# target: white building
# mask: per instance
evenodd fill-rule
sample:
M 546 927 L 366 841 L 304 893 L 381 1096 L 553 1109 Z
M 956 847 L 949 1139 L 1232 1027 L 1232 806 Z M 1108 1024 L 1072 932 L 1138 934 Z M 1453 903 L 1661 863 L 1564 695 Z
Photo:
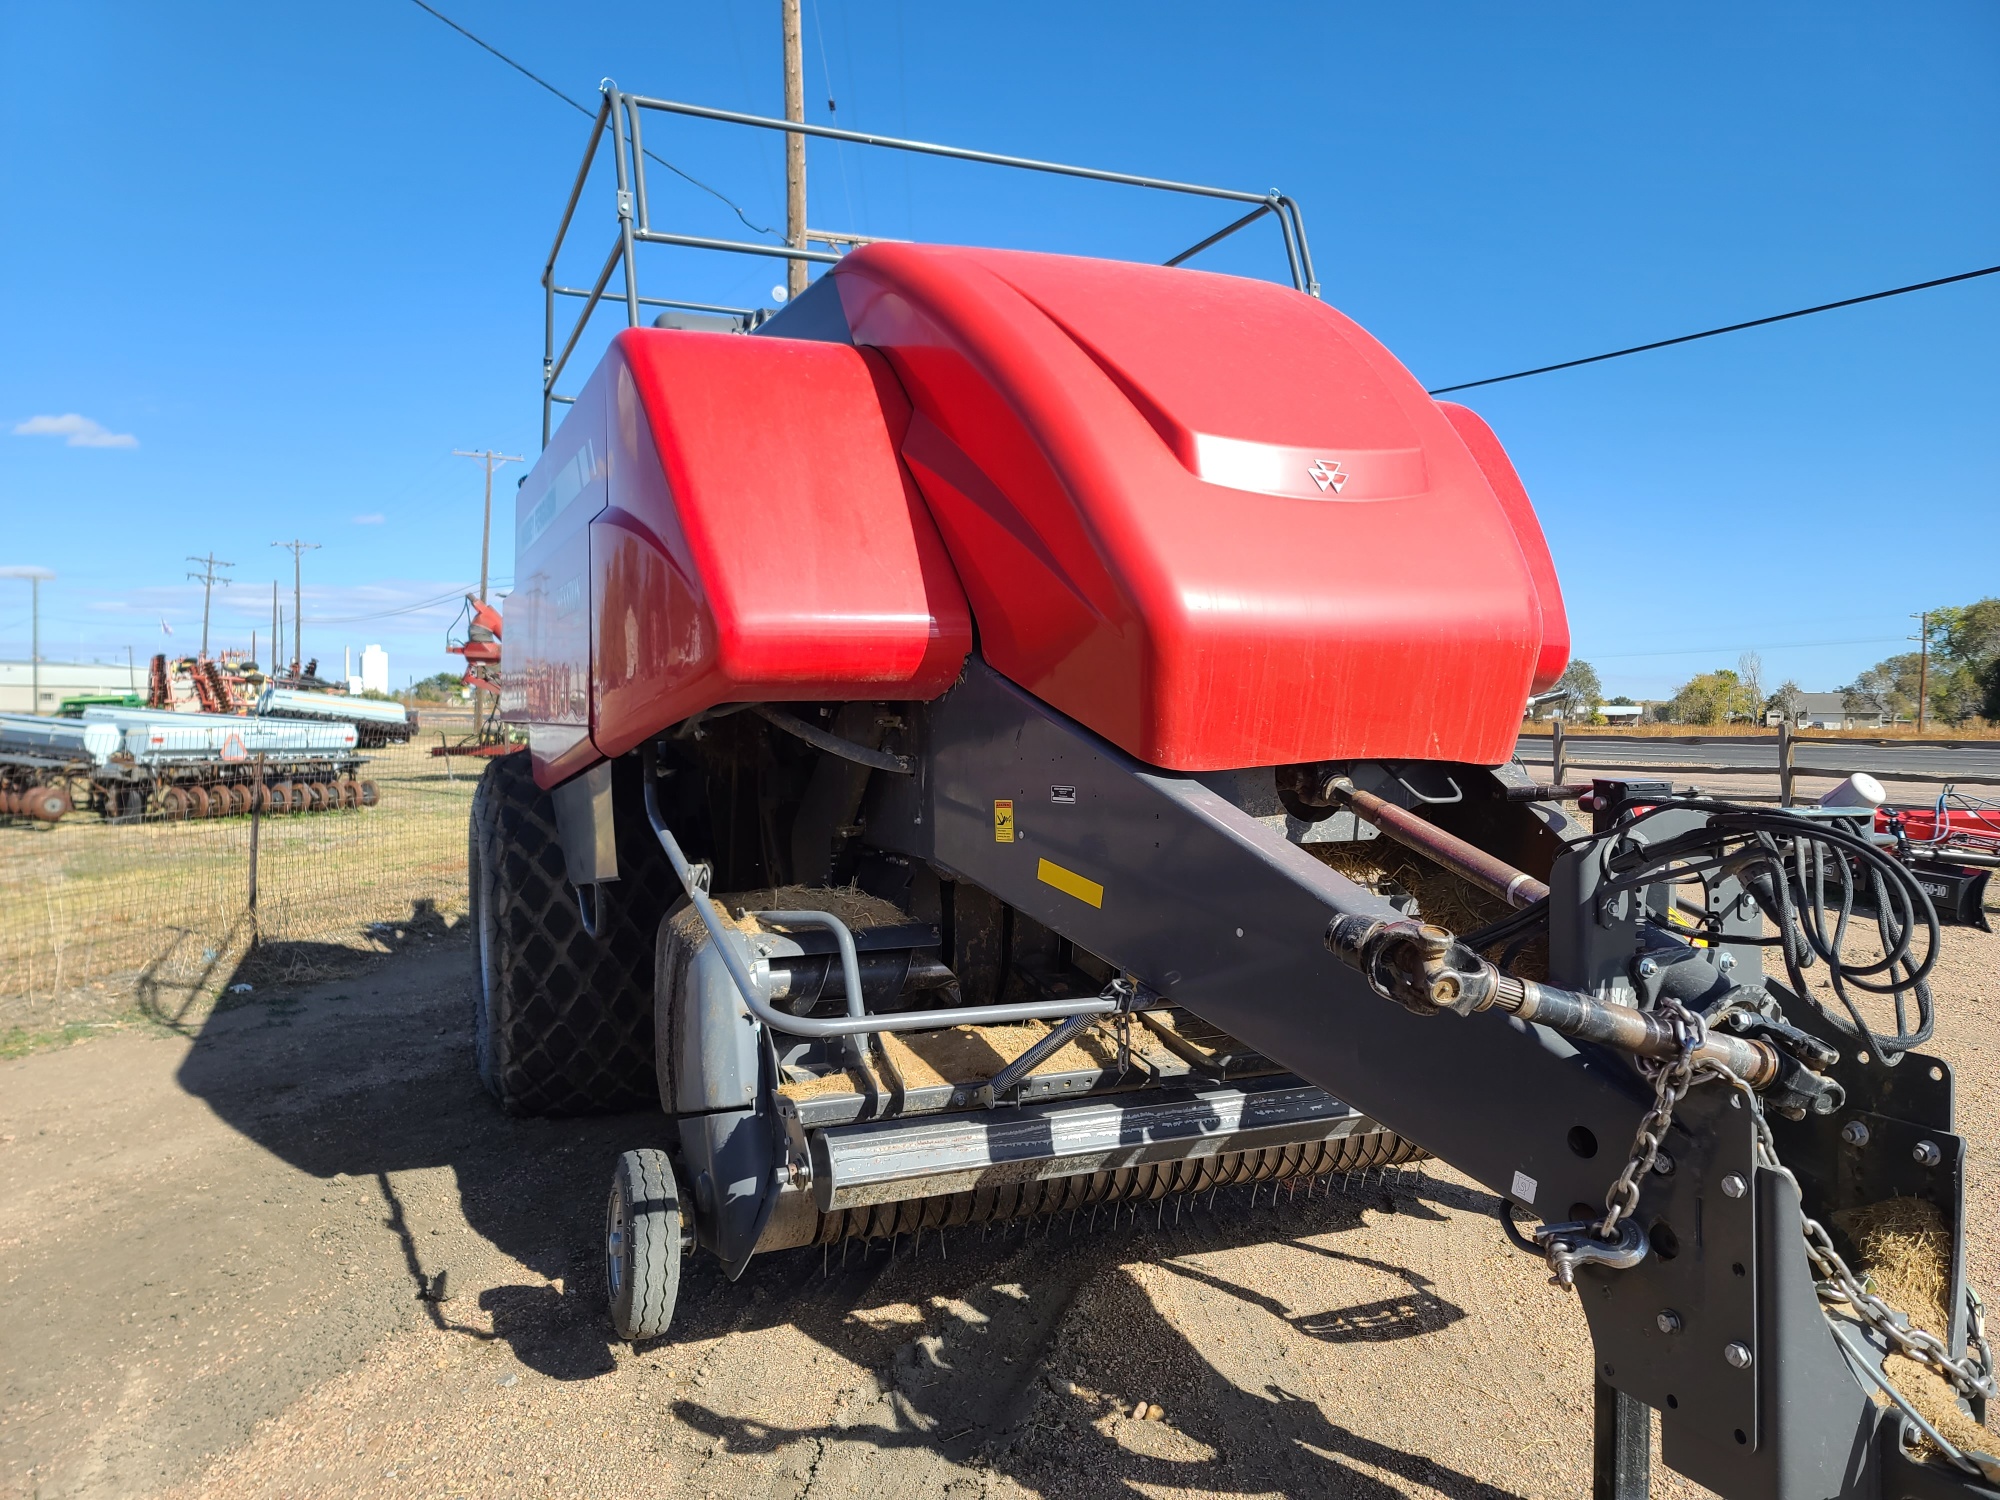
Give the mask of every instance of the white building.
M 365 647 L 361 654 L 361 668 L 359 679 L 362 691 L 378 692 L 386 695 L 390 692 L 389 659 L 387 653 L 378 645 L 372 644 Z
M 0 661 L 0 713 L 55 713 L 63 698 L 80 694 L 145 693 L 148 669 L 145 658 L 138 658 L 130 668 L 124 663 L 111 664 L 54 662 L 44 659 L 40 664 L 40 703 L 34 702 L 34 666 L 28 661 Z

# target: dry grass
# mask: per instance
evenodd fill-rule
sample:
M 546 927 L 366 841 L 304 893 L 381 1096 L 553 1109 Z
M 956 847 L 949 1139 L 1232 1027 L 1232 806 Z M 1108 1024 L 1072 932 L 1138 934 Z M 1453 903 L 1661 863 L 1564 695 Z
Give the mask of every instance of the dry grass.
M 292 977 L 309 977 L 315 948 L 363 950 L 379 946 L 373 934 L 418 914 L 448 922 L 465 909 L 465 831 L 472 790 L 483 763 L 440 760 L 419 743 L 370 752 L 363 774 L 378 784 L 381 802 L 374 808 L 259 819 L 257 911 L 249 918 L 250 817 L 116 825 L 79 813 L 54 826 L 0 826 L 0 1019 L 40 1029 L 125 1009 L 145 985 L 185 986 L 233 969 L 255 935 L 273 962 L 289 963 Z
M 1873 1283 L 1872 1289 L 1893 1308 L 1909 1316 L 1912 1323 L 1943 1338 L 1949 1335 L 1950 1313 L 1946 1304 L 1950 1282 L 1952 1238 L 1939 1210 L 1928 1201 L 1899 1197 L 1835 1215 L 1836 1221 L 1858 1245 L 1861 1272 Z M 1939 1432 L 1962 1450 L 1991 1452 L 2000 1447 L 2000 1438 L 1963 1412 L 1951 1387 L 1928 1368 L 1897 1354 L 1885 1371 L 1909 1400 Z

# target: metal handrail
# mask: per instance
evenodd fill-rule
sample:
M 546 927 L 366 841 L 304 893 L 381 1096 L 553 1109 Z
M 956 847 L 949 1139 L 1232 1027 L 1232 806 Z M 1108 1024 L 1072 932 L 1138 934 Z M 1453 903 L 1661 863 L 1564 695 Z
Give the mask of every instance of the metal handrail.
M 1027 169 L 1125 185 L 1131 185 L 1255 203 L 1270 202 L 1277 194 L 1223 188 L 1003 154 L 781 119 L 637 95 L 623 95 L 633 106 L 736 124 L 981 163 Z
M 646 110 L 916 154 L 1255 205 L 1251 211 L 1163 263 L 1175 267 L 1268 215 L 1276 220 L 1293 288 L 1317 298 L 1320 290 L 1300 210 L 1294 201 L 1275 189 L 1259 193 L 805 123 L 628 93 L 608 80 L 600 87 L 603 100 L 541 276 L 545 307 L 545 341 L 542 382 L 544 447 L 551 437 L 554 405 L 573 403 L 575 397 L 558 394 L 556 386 L 589 321 L 608 294 L 625 303 L 628 326 L 639 326 L 640 307 L 667 307 L 756 317 L 756 311 L 639 296 L 634 252 L 639 244 L 656 244 L 821 264 L 837 264 L 843 253 L 789 244 L 776 245 L 659 230 L 651 225 L 641 118 Z M 555 266 L 572 224 L 601 140 L 608 129 L 613 137 L 619 238 L 589 292 L 555 283 Z M 559 296 L 583 298 L 584 304 L 558 355 L 554 301 Z M 808 230 L 805 241 L 837 245 L 862 245 L 874 237 Z M 623 263 L 623 285 L 608 291 L 612 268 Z

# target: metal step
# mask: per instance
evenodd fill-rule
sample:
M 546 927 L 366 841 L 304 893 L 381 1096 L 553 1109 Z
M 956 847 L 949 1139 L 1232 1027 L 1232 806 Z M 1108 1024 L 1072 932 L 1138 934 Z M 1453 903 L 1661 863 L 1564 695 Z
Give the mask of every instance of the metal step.
M 817 1130 L 810 1137 L 814 1199 L 820 1212 L 968 1191 L 984 1186 L 1093 1174 L 1156 1163 L 1331 1140 L 1356 1133 L 1381 1132 L 1382 1126 L 1317 1088 L 1283 1077 L 1233 1085 L 1044 1103 L 936 1118 L 881 1121 Z

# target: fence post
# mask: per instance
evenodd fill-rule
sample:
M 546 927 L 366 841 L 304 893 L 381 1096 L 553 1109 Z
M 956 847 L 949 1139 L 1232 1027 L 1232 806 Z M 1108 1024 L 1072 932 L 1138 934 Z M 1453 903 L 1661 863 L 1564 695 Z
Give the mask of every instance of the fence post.
M 1781 807 L 1792 807 L 1795 775 L 1793 765 L 1793 731 L 1789 719 L 1781 719 L 1778 734 L 1778 760 Z
M 253 950 L 259 943 L 258 918 L 258 891 L 260 826 L 267 793 L 264 776 L 265 753 L 259 752 L 254 771 L 254 784 L 251 799 L 251 815 L 248 870 L 247 909 L 250 927 L 250 945 Z
M 1552 743 L 1551 782 L 1555 785 L 1566 785 L 1565 729 L 1563 719 L 1552 719 Z

